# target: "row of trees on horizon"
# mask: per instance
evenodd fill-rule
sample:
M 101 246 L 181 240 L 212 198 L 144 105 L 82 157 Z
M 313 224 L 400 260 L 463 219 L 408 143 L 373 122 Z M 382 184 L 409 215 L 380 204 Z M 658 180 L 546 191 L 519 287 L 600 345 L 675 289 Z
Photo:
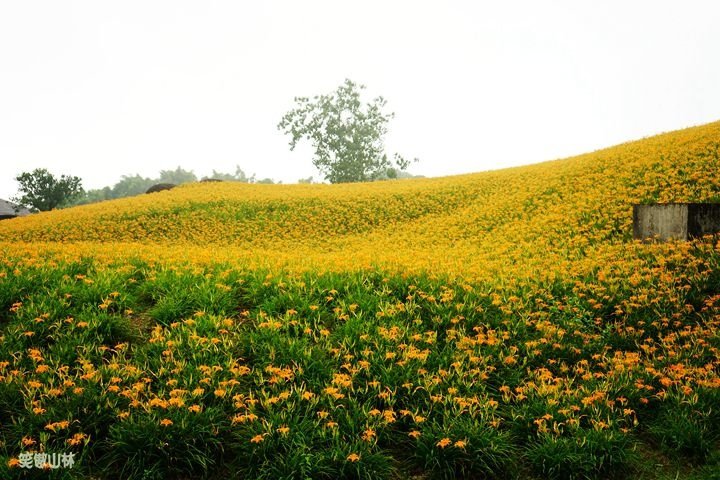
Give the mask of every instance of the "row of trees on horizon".
M 46 169 L 38 168 L 30 172 L 23 172 L 15 178 L 19 185 L 20 194 L 11 199 L 17 204 L 33 211 L 44 211 L 133 196 L 146 193 L 153 185 L 164 184 L 178 185 L 210 179 L 246 183 L 274 184 L 279 183 L 270 178 L 257 179 L 255 175 L 249 176 L 237 165 L 234 173 L 223 173 L 213 169 L 212 175 L 200 178 L 191 170 L 186 170 L 179 166 L 173 170 L 161 170 L 156 178 L 144 177 L 138 174 L 122 176 L 120 180 L 112 186 L 86 190 L 82 186 L 82 178 L 65 174 L 57 177 Z M 305 179 L 300 179 L 298 183 L 313 183 L 313 176 Z
M 65 175 L 57 177 L 46 169 L 40 168 L 18 175 L 15 179 L 19 184 L 20 195 L 12 198 L 15 203 L 34 211 L 45 211 L 57 208 L 63 208 L 134 196 L 146 193 L 152 186 L 160 184 L 178 185 L 200 181 L 215 180 L 232 182 L 262 184 L 282 184 L 282 182 L 267 178 L 257 179 L 255 174 L 249 176 L 237 165 L 234 173 L 223 173 L 213 169 L 211 175 L 200 178 L 191 170 L 186 170 L 179 166 L 173 170 L 161 170 L 156 178 L 144 177 L 138 174 L 122 176 L 120 180 L 112 186 L 95 189 L 83 190 L 81 177 Z M 403 171 L 392 177 L 386 175 L 376 180 L 386 180 L 392 178 L 411 178 L 415 176 Z M 297 183 L 304 184 L 320 183 L 312 176 L 299 179 Z
M 100 189 L 92 189 L 87 191 L 73 202 L 72 205 L 84 204 L 138 195 L 146 192 L 152 186 L 158 184 L 169 184 L 178 185 L 210 179 L 247 183 L 271 184 L 282 183 L 269 178 L 257 179 L 255 175 L 249 176 L 237 165 L 234 173 L 227 173 L 219 172 L 213 169 L 212 174 L 206 177 L 198 178 L 192 170 L 186 170 L 179 166 L 174 170 L 161 170 L 156 178 L 144 177 L 138 174 L 132 175 L 123 175 L 119 181 L 111 187 L 107 186 Z M 313 179 L 309 178 L 299 180 L 299 183 L 312 183 Z

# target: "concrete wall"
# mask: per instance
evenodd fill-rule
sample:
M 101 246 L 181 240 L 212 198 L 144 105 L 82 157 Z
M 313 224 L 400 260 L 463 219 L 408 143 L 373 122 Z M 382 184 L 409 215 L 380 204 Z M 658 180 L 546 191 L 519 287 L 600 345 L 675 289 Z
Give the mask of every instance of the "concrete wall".
M 680 203 L 673 204 L 633 205 L 633 234 L 635 239 L 647 239 L 656 238 L 660 240 L 686 240 L 690 238 L 720 232 L 720 204 Z
M 697 237 L 709 234 L 714 234 L 720 232 L 720 204 L 716 203 L 712 204 L 701 204 L 689 204 L 688 209 L 688 235 L 691 237 Z

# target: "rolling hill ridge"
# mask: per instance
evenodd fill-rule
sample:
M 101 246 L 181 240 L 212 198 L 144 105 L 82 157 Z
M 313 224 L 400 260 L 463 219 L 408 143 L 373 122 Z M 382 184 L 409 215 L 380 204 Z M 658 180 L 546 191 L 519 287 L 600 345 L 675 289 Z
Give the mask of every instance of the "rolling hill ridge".
M 632 203 L 654 202 L 718 201 L 720 194 L 720 121 L 624 144 L 580 156 L 521 167 L 451 177 L 337 185 L 259 185 L 232 183 L 202 183 L 185 185 L 170 191 L 43 213 L 0 223 L 0 242 L 50 242 L 48 248 L 85 243 L 84 250 L 118 249 L 109 245 L 142 243 L 143 247 L 125 247 L 131 251 L 181 252 L 191 258 L 250 260 L 254 262 L 350 268 L 372 264 L 395 265 L 401 269 L 432 269 L 495 274 L 520 261 L 536 272 L 546 270 L 545 265 L 585 258 L 590 250 L 617 248 L 631 239 Z

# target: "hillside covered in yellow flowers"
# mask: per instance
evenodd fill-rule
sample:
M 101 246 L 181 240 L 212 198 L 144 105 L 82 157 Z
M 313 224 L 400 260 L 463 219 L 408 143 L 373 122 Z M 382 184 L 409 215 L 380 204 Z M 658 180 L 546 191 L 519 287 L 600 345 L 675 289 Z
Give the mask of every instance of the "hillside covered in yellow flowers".
M 1 242 L 91 242 L 79 248 L 83 251 L 119 241 L 133 254 L 149 250 L 201 260 L 248 260 L 258 264 L 347 269 L 381 264 L 407 270 L 428 269 L 474 276 L 505 271 L 521 263 L 522 273 L 547 271 L 546 265 L 556 265 L 605 251 L 609 245 L 627 244 L 631 237 L 632 203 L 653 202 L 720 201 L 720 122 L 632 142 L 576 157 L 533 165 L 452 177 L 337 185 L 256 185 L 225 182 L 189 184 L 170 191 L 50 212 L 0 223 Z
M 197 183 L 158 193 L 49 212 L 0 222 L 0 478 L 22 478 L 51 469 L 58 478 L 452 479 L 707 479 L 720 472 L 720 241 L 711 236 L 686 242 L 644 243 L 632 239 L 632 203 L 720 201 L 720 122 L 632 142 L 576 157 L 521 167 L 453 177 L 336 185 L 253 185 L 234 183 Z

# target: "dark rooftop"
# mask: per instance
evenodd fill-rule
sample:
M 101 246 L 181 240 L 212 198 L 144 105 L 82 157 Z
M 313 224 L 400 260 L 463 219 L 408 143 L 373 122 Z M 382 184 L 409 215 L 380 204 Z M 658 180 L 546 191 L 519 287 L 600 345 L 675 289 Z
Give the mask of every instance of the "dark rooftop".
M 13 203 L 6 200 L 0 199 L 0 217 L 11 216 L 22 216 L 29 215 L 31 212 L 26 208 L 17 205 Z

